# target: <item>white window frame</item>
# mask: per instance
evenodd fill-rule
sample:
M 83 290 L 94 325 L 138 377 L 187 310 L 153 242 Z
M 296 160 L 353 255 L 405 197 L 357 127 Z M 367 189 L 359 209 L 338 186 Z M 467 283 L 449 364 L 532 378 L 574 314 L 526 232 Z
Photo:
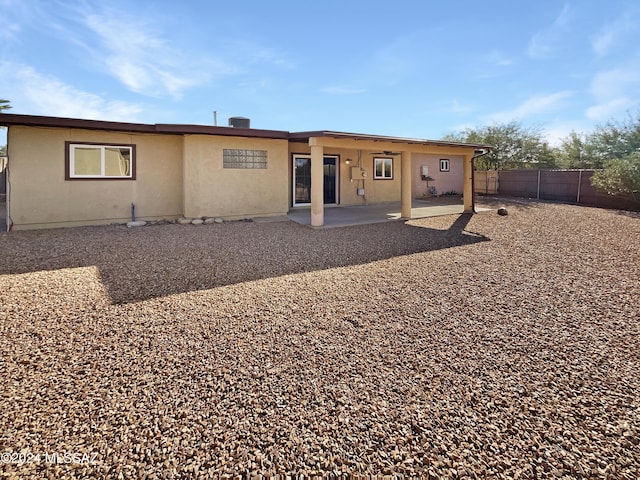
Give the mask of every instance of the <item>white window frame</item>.
M 106 180 L 129 179 L 135 179 L 135 145 L 83 143 L 67 142 L 68 162 L 68 170 L 67 179 L 99 179 Z M 74 173 L 75 169 L 75 154 L 76 148 L 84 148 L 99 149 L 101 156 L 101 173 L 98 175 L 79 175 Z M 120 149 L 129 149 L 129 175 L 105 175 L 105 152 L 107 148 Z
M 393 180 L 393 172 L 394 166 L 393 157 L 374 157 L 373 171 L 374 175 L 373 179 L 382 180 Z M 377 175 L 377 168 L 376 168 L 378 161 L 382 161 L 382 175 Z M 385 165 L 388 161 L 391 167 L 390 170 L 390 176 L 385 175 L 386 170 Z
M 449 172 L 450 170 L 450 159 L 440 159 L 440 169 L 438 169 L 442 172 Z

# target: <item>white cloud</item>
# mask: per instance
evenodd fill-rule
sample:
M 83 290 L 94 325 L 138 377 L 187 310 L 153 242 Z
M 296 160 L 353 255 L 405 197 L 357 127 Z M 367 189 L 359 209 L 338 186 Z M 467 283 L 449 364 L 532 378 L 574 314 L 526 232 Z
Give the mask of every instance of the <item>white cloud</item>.
M 585 113 L 588 118 L 598 121 L 604 121 L 628 110 L 638 103 L 638 102 L 626 97 L 620 97 L 593 106 L 587 109 Z
M 561 121 L 559 122 L 554 122 L 548 125 L 546 125 L 543 133 L 545 138 L 551 147 L 557 147 L 561 145 L 562 140 L 569 136 L 572 131 L 579 132 L 587 132 L 591 130 L 592 126 L 589 122 L 571 121 L 567 122 Z
M 17 41 L 23 29 L 23 24 L 32 16 L 29 6 L 26 2 L 21 2 L 19 3 L 13 0 L 0 0 L 0 16 L 3 20 L 0 30 L 0 40 L 7 42 Z
M 231 68 L 219 62 L 214 62 L 209 59 L 196 61 L 184 52 L 169 46 L 165 40 L 154 32 L 144 23 L 135 18 L 123 16 L 120 12 L 116 15 L 112 15 L 108 12 L 102 15 L 92 14 L 84 16 L 85 24 L 99 39 L 101 46 L 106 50 L 106 54 L 93 47 L 88 47 L 93 52 L 97 62 L 104 61 L 109 72 L 128 88 L 137 93 L 155 97 L 169 96 L 178 99 L 187 88 L 208 82 L 212 76 L 229 73 Z
M 30 66 L 5 62 L 0 62 L 0 70 L 5 72 L 3 80 L 11 98 L 15 113 L 22 112 L 28 112 L 32 114 L 89 119 L 98 119 L 133 122 L 137 121 L 137 116 L 142 110 L 141 106 L 120 101 L 109 101 L 98 95 L 83 91 L 71 86 L 52 76 L 41 74 Z
M 595 53 L 599 56 L 604 56 L 608 54 L 615 45 L 621 43 L 622 39 L 628 34 L 637 31 L 638 22 L 633 18 L 629 12 L 625 12 L 614 21 L 605 25 L 598 34 L 592 38 L 592 47 Z
M 0 39 L 7 41 L 11 40 L 12 41 L 17 39 L 19 34 L 22 29 L 20 25 L 14 24 L 9 24 L 0 28 Z
M 592 46 L 595 52 L 600 56 L 605 55 L 609 50 L 615 39 L 615 32 L 611 31 L 607 31 L 601 33 L 592 40 Z
M 527 52 L 530 57 L 536 59 L 543 59 L 553 57 L 558 49 L 562 44 L 562 40 L 568 29 L 570 8 L 566 3 L 563 9 L 550 26 L 535 33 L 530 40 Z
M 214 52 L 198 52 L 180 48 L 174 44 L 169 44 L 168 40 L 151 25 L 162 24 L 160 19 L 154 20 L 148 17 L 128 16 L 105 9 L 102 13 L 81 14 L 85 25 L 99 40 L 99 48 L 88 47 L 93 54 L 94 63 L 104 63 L 109 73 L 134 92 L 154 97 L 171 97 L 179 100 L 185 91 L 193 87 L 204 85 L 222 78 L 251 71 L 254 64 L 262 65 L 266 64 L 279 68 L 292 69 L 296 67 L 283 51 L 246 40 L 222 39 Z
M 591 84 L 591 93 L 598 99 L 608 99 L 618 96 L 624 92 L 633 91 L 635 93 L 640 86 L 640 61 L 637 65 L 631 64 L 611 70 L 598 73 L 594 78 Z
M 496 112 L 489 116 L 489 120 L 496 122 L 508 122 L 514 120 L 519 120 L 536 115 L 553 111 L 558 109 L 564 102 L 567 99 L 575 94 L 571 91 L 563 91 L 547 95 L 537 95 L 530 98 L 512 109 Z
M 640 63 L 631 63 L 615 69 L 599 72 L 593 79 L 590 88 L 590 92 L 595 100 L 595 104 L 585 110 L 585 114 L 589 119 L 601 121 L 608 119 L 626 111 L 640 104 L 637 93 L 640 89 Z

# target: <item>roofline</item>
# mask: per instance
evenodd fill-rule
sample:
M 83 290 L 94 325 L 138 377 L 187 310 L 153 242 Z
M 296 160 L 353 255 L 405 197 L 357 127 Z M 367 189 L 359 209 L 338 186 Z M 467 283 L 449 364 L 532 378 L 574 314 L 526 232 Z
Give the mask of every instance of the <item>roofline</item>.
M 137 133 L 182 135 L 196 134 L 267 138 L 274 139 L 288 139 L 289 132 L 285 131 L 201 125 L 169 124 L 145 124 L 68 118 L 1 113 L 0 118 L 0 126 L 23 126 L 69 128 Z
M 95 120 L 42 116 L 29 115 L 6 113 L 0 114 L 0 126 L 9 126 L 13 125 L 20 126 L 50 127 L 75 128 L 98 130 L 121 131 L 147 133 L 154 133 L 154 126 L 149 124 L 129 123 Z
M 299 132 L 218 126 L 181 124 L 146 124 L 70 118 L 0 113 L 0 126 L 21 126 L 70 128 L 137 133 L 183 135 L 193 134 L 280 139 L 302 142 L 307 141 L 313 137 L 326 137 L 379 142 L 404 143 L 408 144 L 493 149 L 490 145 L 480 144 L 387 136 L 331 131 L 327 130 Z
M 337 139 L 341 138 L 357 140 L 366 140 L 378 142 L 404 143 L 422 145 L 447 146 L 460 147 L 469 147 L 487 149 L 492 149 L 492 146 L 484 144 L 476 144 L 461 142 L 410 138 L 378 135 L 354 133 L 331 131 L 309 131 L 305 132 L 294 132 L 289 134 L 289 140 L 302 141 L 307 140 L 312 137 L 328 137 Z

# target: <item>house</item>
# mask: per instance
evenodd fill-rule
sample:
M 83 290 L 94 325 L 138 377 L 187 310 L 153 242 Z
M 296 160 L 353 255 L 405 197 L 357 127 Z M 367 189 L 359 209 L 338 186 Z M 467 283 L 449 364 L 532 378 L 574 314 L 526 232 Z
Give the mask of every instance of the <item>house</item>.
M 488 151 L 489 146 L 328 131 L 293 132 L 249 128 L 249 123 L 227 127 L 202 125 L 129 123 L 11 114 L 0 115 L 0 125 L 7 127 L 7 228 L 28 229 L 128 222 L 134 205 L 137 218 L 145 220 L 209 217 L 236 219 L 286 214 L 291 208 L 310 207 L 311 225 L 323 226 L 325 205 L 357 205 L 401 201 L 403 217 L 410 217 L 412 198 L 426 195 L 433 186 L 441 193 L 453 191 L 463 194 L 465 211 L 473 211 L 473 157 Z

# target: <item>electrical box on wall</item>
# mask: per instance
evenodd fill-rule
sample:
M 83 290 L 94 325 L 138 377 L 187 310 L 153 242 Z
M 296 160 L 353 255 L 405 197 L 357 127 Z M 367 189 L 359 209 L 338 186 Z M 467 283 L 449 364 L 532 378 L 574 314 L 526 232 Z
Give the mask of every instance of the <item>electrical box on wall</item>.
M 422 180 L 427 181 L 434 180 L 433 178 L 429 176 L 429 170 L 427 165 L 422 165 L 421 168 L 421 176 Z
M 365 194 L 365 189 L 363 188 L 358 188 L 357 191 L 357 195 L 360 196 L 364 196 Z
M 351 179 L 354 180 L 360 180 L 366 177 L 366 173 L 361 167 L 355 166 L 356 167 L 351 167 Z

